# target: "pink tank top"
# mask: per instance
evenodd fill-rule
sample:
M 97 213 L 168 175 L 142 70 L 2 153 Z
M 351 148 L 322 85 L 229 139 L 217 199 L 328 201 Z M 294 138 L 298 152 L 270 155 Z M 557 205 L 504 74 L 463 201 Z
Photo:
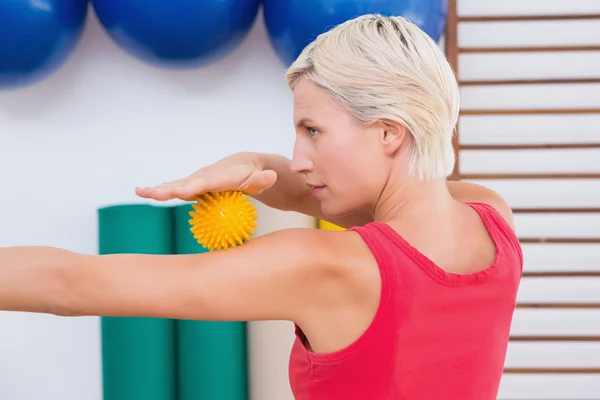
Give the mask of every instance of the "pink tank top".
M 317 353 L 307 350 L 303 343 L 303 332 L 296 326 L 296 339 L 292 348 L 289 366 L 291 388 L 297 400 L 495 400 L 503 371 L 512 317 L 516 304 L 516 297 L 522 272 L 522 254 L 519 241 L 506 222 L 491 206 L 480 203 L 467 203 L 479 214 L 496 246 L 497 252 L 494 264 L 482 271 L 471 274 L 455 274 L 446 272 L 413 247 L 386 223 L 376 222 L 351 229 L 359 233 L 372 252 L 379 266 L 382 284 L 379 308 L 370 326 L 360 338 L 348 347 L 333 353 Z

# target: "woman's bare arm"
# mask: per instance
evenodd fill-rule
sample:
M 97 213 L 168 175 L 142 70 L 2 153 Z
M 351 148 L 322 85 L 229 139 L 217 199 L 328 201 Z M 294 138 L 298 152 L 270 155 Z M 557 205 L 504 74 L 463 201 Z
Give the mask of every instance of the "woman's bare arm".
M 340 263 L 339 255 L 347 245 L 347 238 L 339 234 L 356 235 L 352 233 L 329 232 L 310 229 L 291 229 L 273 233 L 252 240 L 242 246 L 224 251 L 187 255 L 150 255 L 136 254 L 86 255 L 49 247 L 24 247 L 0 248 L 0 310 L 48 313 L 67 316 L 140 316 L 185 319 L 220 320 L 263 320 L 278 319 L 300 321 L 327 303 L 340 293 L 342 282 L 346 281 L 344 265 Z
M 281 210 L 298 212 L 328 221 L 342 227 L 361 226 L 373 221 L 372 216 L 366 212 L 359 212 L 339 218 L 330 218 L 323 214 L 319 201 L 312 196 L 303 176 L 292 172 L 290 165 L 291 160 L 283 156 L 272 154 L 244 152 L 232 155 L 201 169 L 187 177 L 179 180 L 164 183 L 153 188 L 137 188 L 135 192 L 142 197 L 163 201 L 175 198 L 186 200 L 192 200 L 202 193 L 212 191 L 231 190 L 241 190 L 270 207 Z M 447 185 L 450 193 L 458 202 L 483 202 L 494 206 L 509 223 L 514 226 L 511 208 L 498 193 L 479 185 L 467 182 L 449 181 Z

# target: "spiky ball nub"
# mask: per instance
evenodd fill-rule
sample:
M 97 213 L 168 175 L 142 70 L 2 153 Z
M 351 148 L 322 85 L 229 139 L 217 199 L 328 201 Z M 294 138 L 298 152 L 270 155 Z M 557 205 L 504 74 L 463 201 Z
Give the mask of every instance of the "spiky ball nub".
M 196 210 L 189 213 L 192 218 L 189 222 L 192 226 L 190 229 L 195 239 L 208 250 L 223 250 L 243 244 L 254 234 L 253 228 L 257 226 L 256 221 L 257 217 L 256 210 L 247 196 L 239 191 L 229 191 L 202 194 L 192 206 Z

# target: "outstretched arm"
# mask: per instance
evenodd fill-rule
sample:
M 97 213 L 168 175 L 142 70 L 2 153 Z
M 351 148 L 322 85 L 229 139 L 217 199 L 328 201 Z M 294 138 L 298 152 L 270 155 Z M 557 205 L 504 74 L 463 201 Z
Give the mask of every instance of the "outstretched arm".
M 303 176 L 292 172 L 291 167 L 291 160 L 283 156 L 271 154 L 244 152 L 234 154 L 206 167 L 183 179 L 164 183 L 153 188 L 137 188 L 135 192 L 142 197 L 163 201 L 175 198 L 186 200 L 192 200 L 200 194 L 211 191 L 232 190 L 241 190 L 270 207 L 282 210 L 298 212 L 328 221 L 342 227 L 361 226 L 372 221 L 372 215 L 365 213 L 357 213 L 339 218 L 329 218 L 322 213 L 319 201 L 312 196 Z M 480 202 L 487 203 L 495 207 L 511 226 L 514 226 L 511 208 L 498 193 L 479 185 L 466 182 L 450 181 L 446 184 L 452 197 L 461 202 Z
M 312 197 L 304 176 L 293 173 L 290 166 L 291 160 L 283 156 L 272 154 L 245 152 L 239 152 L 224 158 L 210 165 L 204 167 L 184 178 L 173 181 L 163 183 L 153 187 L 136 187 L 136 194 L 141 197 L 162 201 L 166 201 L 176 198 L 189 201 L 194 200 L 202 193 L 230 190 L 238 190 L 242 191 L 270 207 L 286 211 L 295 211 L 321 219 L 326 219 L 335 224 L 346 227 L 363 225 L 373 220 L 370 215 L 361 215 L 357 214 L 336 219 L 329 219 L 322 214 L 319 202 Z
M 221 320 L 255 320 L 278 319 L 298 321 L 327 303 L 344 279 L 344 272 L 334 254 L 342 252 L 338 237 L 334 233 L 308 229 L 291 229 L 277 232 L 257 238 L 239 247 L 223 251 L 189 255 L 144 255 L 136 254 L 86 255 L 49 247 L 26 247 L 0 248 L 0 310 L 48 313 L 66 316 L 141 316 L 186 319 Z

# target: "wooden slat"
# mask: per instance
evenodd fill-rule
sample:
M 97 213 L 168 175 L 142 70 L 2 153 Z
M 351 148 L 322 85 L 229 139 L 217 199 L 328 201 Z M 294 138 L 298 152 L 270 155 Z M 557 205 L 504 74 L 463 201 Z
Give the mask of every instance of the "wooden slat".
M 589 109 L 465 109 L 460 112 L 461 115 L 547 115 L 584 114 L 600 114 L 600 108 L 593 108 Z
M 556 244 L 567 244 L 571 243 L 584 244 L 596 244 L 596 243 L 600 244 L 600 238 L 520 238 L 520 243 Z
M 554 368 L 548 367 L 550 368 L 505 368 L 504 371 L 505 374 L 600 374 L 600 368 Z
M 567 52 L 596 51 L 600 51 L 600 45 L 590 45 L 586 46 L 530 46 L 508 47 L 466 47 L 457 49 L 459 53 L 494 53 L 517 52 Z
M 537 213 L 535 214 L 544 213 L 600 213 L 600 208 L 512 208 L 512 213 Z
M 535 336 L 519 335 L 515 335 L 510 337 L 510 341 L 521 342 L 543 342 L 547 341 L 558 342 L 595 342 L 600 341 L 600 336 Z
M 526 150 L 549 149 L 579 149 L 600 148 L 600 142 L 598 143 L 565 143 L 543 144 L 485 144 L 463 145 L 459 146 L 461 150 Z
M 522 276 L 525 277 L 600 277 L 600 271 L 539 271 L 532 271 L 530 272 L 523 272 Z
M 497 80 L 472 80 L 460 81 L 458 85 L 465 86 L 479 86 L 502 85 L 518 85 L 531 84 L 531 85 L 538 84 L 577 84 L 600 83 L 600 78 L 548 78 L 544 79 L 519 79 Z
M 600 179 L 600 173 L 469 173 L 467 174 L 460 174 L 460 179 Z
M 600 342 L 595 341 L 587 342 L 579 341 L 575 342 L 563 341 L 556 342 L 538 341 L 521 342 L 515 341 L 511 341 L 508 345 L 504 368 L 517 368 L 521 369 L 542 368 L 573 369 L 585 368 L 588 369 L 600 369 Z
M 599 400 L 600 386 L 600 380 L 598 376 L 594 374 L 506 374 L 502 376 L 502 380 L 496 400 Z
M 541 308 L 548 309 L 600 309 L 600 303 L 518 303 L 515 308 L 528 308 L 537 309 Z
M 572 14 L 570 15 L 509 15 L 503 16 L 499 15 L 489 16 L 463 16 L 458 19 L 459 22 L 498 22 L 521 21 L 546 21 L 569 20 L 581 20 L 600 19 L 600 14 Z
M 565 337 L 572 336 L 600 336 L 600 309 L 567 309 L 551 308 L 547 309 L 541 308 L 520 308 L 515 311 L 511 326 L 511 335 L 516 337 L 527 336 L 561 336 Z
M 550 277 L 524 277 L 521 281 L 516 300 L 517 304 L 528 305 L 539 305 L 546 309 L 545 305 L 566 304 L 570 305 L 575 304 L 598 304 L 600 307 L 600 279 L 593 277 L 564 277 L 560 278 Z M 524 266 L 526 272 L 528 266 Z M 600 358 L 600 346 L 598 349 Z M 535 307 L 525 307 L 528 308 L 537 308 Z M 560 264 L 565 265 L 562 261 Z

